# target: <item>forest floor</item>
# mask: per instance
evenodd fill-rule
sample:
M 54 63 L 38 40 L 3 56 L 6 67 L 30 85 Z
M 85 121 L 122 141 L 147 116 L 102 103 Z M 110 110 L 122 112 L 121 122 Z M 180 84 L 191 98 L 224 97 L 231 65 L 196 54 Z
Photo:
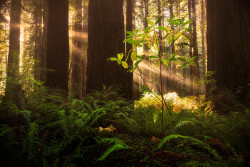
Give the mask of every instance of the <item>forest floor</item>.
M 218 112 L 211 102 L 206 100 L 202 97 L 186 97 L 182 98 L 172 93 L 165 96 L 174 99 L 168 102 L 172 109 L 168 111 L 164 111 L 164 118 L 162 121 L 162 114 L 157 105 L 158 102 L 154 100 L 150 94 L 146 94 L 140 99 L 134 102 L 118 97 L 118 93 L 113 90 L 95 91 L 89 94 L 82 100 L 71 98 L 65 98 L 59 93 L 50 94 L 45 93 L 41 96 L 29 96 L 18 105 L 4 101 L 0 102 L 0 164 L 9 164 L 6 166 L 49 167 L 53 167 L 108 166 L 129 166 L 142 167 L 146 166 L 151 167 L 165 166 L 173 167 L 178 166 L 182 167 L 191 166 L 248 166 L 250 158 L 250 108 L 240 103 L 231 95 L 225 94 L 210 97 L 213 99 L 221 99 L 216 103 L 221 113 Z

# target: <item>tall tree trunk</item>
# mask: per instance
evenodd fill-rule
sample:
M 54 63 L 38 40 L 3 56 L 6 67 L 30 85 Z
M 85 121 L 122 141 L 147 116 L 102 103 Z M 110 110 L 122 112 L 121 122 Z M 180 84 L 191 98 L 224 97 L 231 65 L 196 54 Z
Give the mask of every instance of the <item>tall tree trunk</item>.
M 177 72 L 176 67 L 176 63 L 172 62 L 171 77 L 171 91 L 173 92 L 177 91 L 177 83 L 176 70 Z M 174 1 L 172 0 L 170 0 L 170 17 L 173 17 L 174 16 L 173 9 Z M 174 42 L 176 41 L 172 40 L 171 47 L 171 54 L 174 54 L 175 52 L 175 47 Z M 175 30 L 173 25 L 171 25 L 171 31 L 174 31 Z
M 75 0 L 74 3 L 74 7 L 76 12 L 75 16 L 73 20 L 73 30 L 72 49 L 72 92 L 74 97 L 80 99 L 82 98 L 82 72 L 84 69 L 82 62 L 83 56 L 83 50 L 82 52 L 83 46 L 83 41 L 81 37 L 82 35 L 82 19 L 83 21 L 82 14 L 82 0 Z
M 82 66 L 82 73 L 81 71 L 82 77 L 82 96 L 84 97 L 86 93 L 86 79 L 87 63 L 87 57 L 88 41 L 88 0 L 83 0 L 83 25 L 82 29 L 83 35 L 83 53 L 82 64 L 81 62 Z
M 188 94 L 189 95 L 193 93 L 193 83 L 191 78 L 190 77 L 192 73 L 192 67 L 191 65 L 189 69 L 186 68 L 184 71 L 185 74 L 184 78 L 185 77 L 184 83 L 185 87 L 185 94 Z M 192 18 L 192 0 L 188 0 L 188 10 L 189 20 L 193 19 Z M 190 41 L 189 52 L 189 56 L 192 57 L 193 55 L 193 40 L 191 32 L 190 34 Z M 192 23 L 190 23 L 189 25 L 190 29 L 192 27 Z
M 144 62 L 143 66 L 144 64 L 143 71 L 143 77 L 145 82 L 146 80 L 146 86 L 149 88 L 151 88 L 152 84 L 151 84 L 147 81 L 150 81 L 150 71 L 148 69 L 150 65 L 149 58 L 148 59 L 149 53 L 147 52 L 149 52 L 148 48 L 146 44 L 144 44 L 143 47 L 143 53 L 146 57 L 145 59 L 146 65 Z M 148 23 L 147 18 L 149 15 L 149 0 L 142 0 L 142 4 L 144 5 L 144 19 L 143 17 L 144 23 L 143 21 L 144 28 L 145 30 L 148 26 Z
M 126 3 L 127 6 L 126 11 L 126 31 L 133 31 L 133 16 L 134 4 L 134 0 L 127 0 Z M 139 96 L 139 83 L 137 82 L 133 82 L 133 89 L 131 93 L 133 94 L 133 99 L 137 99 Z M 126 44 L 126 53 L 128 57 L 128 53 L 133 49 L 131 44 L 127 43 Z M 129 57 L 128 62 L 129 60 L 129 64 L 133 64 L 132 60 Z M 131 77 L 132 77 L 132 79 L 130 78 L 129 79 L 129 81 L 133 81 L 133 76 L 134 75 L 129 75 L 129 77 Z M 127 37 L 128 33 L 127 35 L 126 33 L 126 39 Z
M 41 28 L 42 22 L 42 4 L 40 0 L 39 2 L 35 3 L 35 5 L 33 17 L 35 25 L 35 40 L 34 57 L 35 61 L 34 70 L 34 79 L 39 80 L 41 75 L 40 76 L 42 66 L 41 65 L 42 58 L 42 54 L 41 54 L 43 50 L 42 49 L 42 26 Z
M 206 48 L 205 43 L 205 7 L 204 0 L 200 0 L 201 2 L 200 1 L 201 7 L 201 36 L 202 40 L 201 38 L 202 48 L 202 72 L 203 78 L 206 74 L 206 53 L 205 46 Z M 206 87 L 205 89 L 205 85 L 203 85 L 202 88 L 202 93 L 205 93 Z
M 133 86 L 132 84 L 132 77 L 127 75 L 133 75 L 128 72 L 116 63 L 106 60 L 109 58 L 118 54 L 116 53 L 124 53 L 125 49 L 123 42 L 124 40 L 124 28 L 123 5 L 123 0 L 97 0 L 93 1 L 89 1 L 89 16 L 88 29 L 89 33 L 88 52 L 87 80 L 87 92 L 91 90 L 91 89 L 98 90 L 102 89 L 102 83 L 108 87 L 115 85 L 121 85 L 125 93 L 126 97 L 130 99 L 132 98 L 132 94 L 131 94 Z M 131 80 L 128 80 L 129 77 Z
M 207 29 L 208 33 L 208 53 L 208 70 L 216 72 L 214 76 L 218 88 L 226 88 L 234 92 L 243 99 L 246 99 L 248 91 L 248 83 L 250 67 L 250 62 L 249 58 L 250 52 L 250 12 L 249 8 L 250 4 L 250 1 L 246 0 L 226 0 L 228 1 L 208 0 L 207 3 L 207 19 L 208 25 Z M 209 86 L 208 89 L 209 92 Z
M 68 85 L 69 65 L 69 46 L 68 23 L 68 9 L 69 5 L 68 0 L 50 0 L 48 1 L 49 7 L 48 26 L 47 39 L 47 51 L 46 66 L 49 71 L 46 72 L 46 86 L 50 87 L 51 88 L 57 88 L 65 90 L 67 93 L 68 89 Z M 55 71 L 50 71 L 53 70 Z
M 47 51 L 47 36 L 48 20 L 48 0 L 43 0 L 43 7 L 42 16 L 43 14 L 42 23 L 43 27 L 42 32 L 42 47 L 41 56 L 41 60 L 40 64 L 42 69 L 43 69 L 40 73 L 40 80 L 44 82 L 46 82 L 46 71 L 44 70 L 46 67 L 46 59 L 47 55 L 46 57 Z
M 7 69 L 7 71 L 6 92 L 5 92 L 7 99 L 13 101 L 14 103 L 18 103 L 19 101 L 19 94 L 21 90 L 20 85 L 17 84 L 19 80 L 18 81 L 19 75 L 19 66 L 20 46 L 20 36 L 21 16 L 21 0 L 11 0 L 10 26 L 9 43 L 9 51 Z
M 157 85 L 162 85 L 161 89 L 162 93 L 166 93 L 167 92 L 166 85 L 167 87 L 166 68 L 165 70 L 164 65 L 162 65 L 160 70 L 162 70 L 161 79 L 159 79 L 159 74 L 155 74 L 155 79 L 158 80 Z M 162 25 L 164 21 L 162 14 L 162 4 L 160 0 L 157 1 L 158 9 L 158 17 L 162 17 L 161 21 L 159 22 L 159 26 L 163 26 Z M 159 50 L 161 55 L 163 54 L 164 50 L 164 44 L 162 38 L 163 34 L 161 33 L 163 33 L 160 29 L 159 31 L 159 40 L 160 38 L 159 45 Z
M 198 85 L 198 81 L 200 77 L 198 76 L 200 75 L 199 72 L 198 53 L 197 36 L 197 30 L 196 7 L 196 0 L 192 0 L 192 11 L 193 27 L 193 34 L 192 38 L 193 44 L 193 55 L 191 56 L 196 56 L 196 59 L 195 57 L 194 61 L 196 65 L 197 66 L 192 66 L 191 68 L 192 73 L 191 74 L 193 78 L 192 80 L 193 84 L 193 91 L 192 95 L 198 95 L 199 93 Z

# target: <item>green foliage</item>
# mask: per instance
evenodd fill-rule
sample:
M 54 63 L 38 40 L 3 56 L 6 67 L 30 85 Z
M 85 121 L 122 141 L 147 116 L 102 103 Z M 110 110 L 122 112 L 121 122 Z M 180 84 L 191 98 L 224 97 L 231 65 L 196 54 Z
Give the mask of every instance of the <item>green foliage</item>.
M 222 157 L 220 157 L 216 151 L 217 150 L 212 149 L 209 145 L 199 140 L 192 137 L 179 135 L 171 135 L 164 137 L 161 141 L 157 148 L 158 149 L 162 147 L 167 141 L 174 139 L 181 138 L 185 140 L 187 139 L 191 141 L 191 144 L 195 144 L 199 145 L 203 148 L 205 149 L 211 154 L 219 161 L 223 160 L 222 159 Z
M 40 94 L 42 102 L 34 99 L 26 103 L 36 102 L 36 106 L 32 105 L 25 105 L 25 109 L 21 109 L 11 103 L 5 102 L 0 104 L 0 117 L 1 121 L 0 128 L 0 143 L 3 147 L 0 151 L 3 156 L 1 162 L 8 163 L 15 166 L 109 166 L 112 164 L 119 166 L 148 165 L 152 166 L 157 165 L 162 166 L 167 165 L 194 166 L 198 164 L 202 166 L 226 166 L 230 164 L 237 166 L 243 165 L 248 163 L 249 155 L 249 123 L 250 115 L 249 108 L 243 111 L 240 107 L 238 112 L 231 112 L 227 115 L 220 115 L 216 113 L 210 103 L 206 102 L 203 97 L 195 98 L 191 97 L 181 98 L 172 95 L 164 97 L 171 106 L 170 110 L 164 111 L 164 138 L 160 140 L 161 132 L 161 108 L 150 104 L 151 96 L 134 104 L 126 100 L 119 96 L 118 89 L 114 88 L 106 88 L 104 85 L 104 89 L 100 91 L 94 91 L 86 96 L 84 100 L 73 99 L 65 97 L 63 93 L 56 91 L 48 93 L 44 91 Z M 185 101 L 190 107 L 192 102 L 197 107 L 192 109 L 187 109 L 183 106 L 175 108 L 175 105 L 180 104 L 180 101 Z M 99 130 L 102 129 L 108 129 L 112 125 L 115 130 Z M 11 161 L 15 156 L 16 162 Z
M 106 159 L 111 153 L 119 150 L 122 150 L 133 149 L 127 145 L 121 140 L 117 138 L 102 138 L 100 141 L 100 142 L 105 143 L 114 144 L 108 148 L 101 156 L 101 157 L 96 160 L 101 161 L 102 161 Z
M 162 134 L 164 133 L 163 130 L 164 123 L 163 121 L 164 107 L 170 110 L 163 97 L 162 82 L 162 71 L 167 68 L 173 62 L 180 64 L 184 69 L 188 65 L 196 65 L 193 61 L 196 57 L 186 58 L 171 52 L 169 48 L 175 44 L 185 46 L 181 44 L 183 44 L 183 40 L 188 40 L 185 35 L 190 29 L 187 25 L 193 21 L 189 21 L 191 20 L 185 21 L 184 18 L 176 19 L 172 17 L 168 20 L 169 24 L 166 27 L 158 26 L 158 24 L 161 20 L 161 16 L 154 22 L 147 18 L 147 20 L 150 26 L 143 30 L 135 30 L 134 32 L 128 31 L 127 34 L 127 39 L 123 41 L 132 45 L 133 49 L 129 51 L 125 57 L 123 53 L 118 53 L 116 57 L 111 57 L 110 60 L 115 61 L 120 65 L 120 64 L 125 68 L 129 68 L 128 71 L 133 73 L 136 69 L 139 73 L 138 75 L 142 78 L 143 82 L 143 86 L 142 87 L 145 92 L 154 92 L 148 88 L 146 82 L 152 83 L 160 94 L 160 98 L 155 94 L 154 94 L 157 99 L 161 102 L 162 114 L 162 118 L 161 122 L 162 126 Z M 141 67 L 139 66 L 142 62 L 150 60 L 150 65 L 160 77 L 159 79 L 161 82 L 148 81 L 143 78 Z M 144 47 L 142 46 L 146 46 L 149 51 L 149 55 L 137 55 L 137 48 Z M 127 60 L 128 61 L 129 57 L 130 57 L 134 65 L 128 66 Z M 161 39 L 159 34 L 162 30 L 166 35 L 163 37 Z M 166 47 L 161 44 L 165 41 L 167 41 Z M 171 26 L 176 26 L 175 30 L 172 29 Z M 157 70 L 155 66 L 159 68 Z M 160 48 L 165 47 L 162 49 Z

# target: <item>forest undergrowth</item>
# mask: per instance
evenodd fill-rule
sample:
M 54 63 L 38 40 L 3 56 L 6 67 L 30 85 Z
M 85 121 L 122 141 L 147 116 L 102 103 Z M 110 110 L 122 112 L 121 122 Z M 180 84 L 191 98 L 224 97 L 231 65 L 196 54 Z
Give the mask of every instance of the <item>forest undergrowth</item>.
M 67 98 L 59 91 L 48 92 L 42 85 L 37 91 L 24 95 L 18 106 L 1 98 L 0 107 L 0 163 L 9 166 L 24 166 L 33 167 L 37 166 L 50 167 L 56 166 L 60 167 L 89 166 L 176 166 L 184 167 L 189 166 L 248 166 L 250 157 L 250 122 L 250 108 L 237 102 L 233 95 L 228 92 L 214 96 L 185 97 L 181 98 L 175 93 L 169 93 L 163 96 L 169 106 L 164 109 L 164 134 L 161 133 L 161 111 L 160 104 L 151 93 L 144 93 L 138 101 L 129 101 L 121 97 L 118 88 L 105 88 L 101 91 L 92 91 L 82 100 Z M 213 101 L 219 103 L 215 107 Z

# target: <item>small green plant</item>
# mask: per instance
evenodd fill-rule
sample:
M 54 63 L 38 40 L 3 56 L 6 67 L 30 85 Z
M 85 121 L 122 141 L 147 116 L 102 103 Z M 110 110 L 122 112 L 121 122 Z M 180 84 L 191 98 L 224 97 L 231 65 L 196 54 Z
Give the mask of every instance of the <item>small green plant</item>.
M 157 89 L 161 97 L 161 98 L 154 93 L 155 97 L 161 102 L 161 113 L 162 135 L 163 133 L 163 117 L 164 105 L 168 110 L 172 110 L 167 104 L 164 99 L 163 94 L 163 70 L 167 69 L 169 65 L 173 62 L 180 64 L 182 68 L 186 68 L 188 64 L 189 65 L 196 65 L 193 61 L 196 57 L 187 58 L 174 52 L 172 52 L 170 48 L 174 45 L 184 47 L 190 45 L 187 43 L 189 40 L 186 34 L 192 29 L 186 26 L 192 22 L 192 20 L 187 20 L 186 22 L 184 18 L 178 19 L 172 17 L 168 20 L 169 24 L 165 27 L 157 25 L 161 20 L 162 17 L 159 17 L 155 22 L 151 21 L 148 17 L 147 19 L 150 26 L 143 30 L 127 31 L 128 36 L 125 41 L 133 46 L 133 49 L 131 50 L 124 57 L 124 53 L 118 53 L 116 57 L 111 57 L 110 60 L 116 62 L 121 65 L 130 72 L 138 71 L 137 75 L 139 75 L 143 82 L 143 89 L 148 92 L 154 92 L 145 84 L 148 82 L 152 83 Z M 159 74 L 159 82 L 153 81 L 148 81 L 144 79 L 140 63 L 144 62 L 157 73 Z M 138 55 L 137 48 L 144 47 L 142 46 L 146 46 L 149 51 L 147 55 Z M 134 64 L 133 66 L 128 64 L 129 56 Z M 161 38 L 159 33 L 164 33 L 165 35 Z M 167 41 L 166 46 L 163 46 L 163 41 Z M 146 59 L 150 61 L 150 63 L 146 63 Z M 175 28 L 171 28 L 172 25 Z

